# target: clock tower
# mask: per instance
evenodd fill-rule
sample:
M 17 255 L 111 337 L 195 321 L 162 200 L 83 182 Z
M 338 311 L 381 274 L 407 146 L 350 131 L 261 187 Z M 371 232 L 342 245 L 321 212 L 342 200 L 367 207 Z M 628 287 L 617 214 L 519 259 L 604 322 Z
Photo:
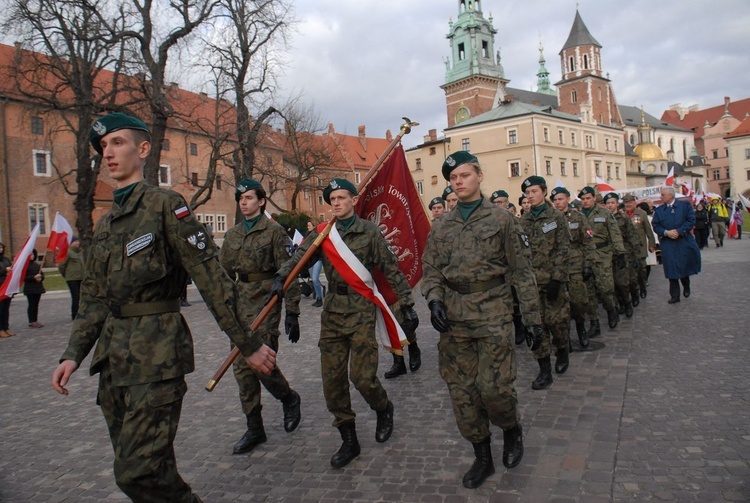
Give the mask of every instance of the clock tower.
M 481 9 L 480 0 L 458 0 L 458 19 L 454 22 L 449 20 L 449 31 L 447 35 L 451 48 L 451 57 L 445 59 L 446 70 L 445 83 L 441 87 L 445 93 L 449 128 L 469 118 L 491 110 L 505 96 L 505 86 L 509 81 L 504 78 L 504 73 L 500 60 L 500 52 L 494 49 L 494 37 L 497 32 L 492 23 L 492 16 L 488 19 L 484 18 Z

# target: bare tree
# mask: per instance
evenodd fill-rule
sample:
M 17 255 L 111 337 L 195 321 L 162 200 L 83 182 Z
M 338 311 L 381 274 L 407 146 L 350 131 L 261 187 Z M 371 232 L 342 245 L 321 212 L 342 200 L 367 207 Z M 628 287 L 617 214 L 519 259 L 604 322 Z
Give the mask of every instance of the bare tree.
M 82 241 L 88 244 L 93 233 L 92 213 L 94 206 L 93 198 L 101 159 L 95 159 L 93 166 L 89 141 L 89 131 L 97 113 L 112 108 L 120 85 L 123 56 L 122 43 L 108 29 L 122 27 L 123 17 L 104 0 L 13 0 L 3 28 L 20 34 L 22 41 L 12 68 L 5 69 L 6 74 L 15 80 L 16 91 L 39 106 L 42 113 L 46 111 L 62 122 L 62 127 L 49 132 L 53 135 L 60 132 L 73 133 L 76 139 L 76 167 L 65 172 L 56 165 L 59 180 L 67 193 L 75 196 L 74 207 L 77 213 L 76 227 Z M 70 183 L 70 177 L 75 174 L 75 184 Z

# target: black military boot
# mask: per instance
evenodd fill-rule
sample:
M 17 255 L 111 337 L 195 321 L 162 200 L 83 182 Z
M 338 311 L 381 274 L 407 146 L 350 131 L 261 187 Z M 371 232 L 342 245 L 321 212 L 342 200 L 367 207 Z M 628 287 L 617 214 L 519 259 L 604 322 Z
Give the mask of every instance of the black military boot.
M 589 336 L 585 328 L 585 323 L 583 319 L 576 321 L 576 330 L 578 335 L 580 347 L 584 348 L 588 347 L 589 343 Z
M 331 458 L 331 465 L 335 468 L 341 468 L 347 465 L 360 454 L 361 450 L 357 439 L 355 422 L 351 421 L 343 424 L 338 427 L 343 443 L 338 451 Z
M 619 303 L 617 309 L 617 313 L 620 314 L 624 314 L 625 312 L 625 307 L 624 303 Z
M 526 331 L 525 327 L 522 322 L 522 318 L 521 315 L 513 315 L 513 322 L 515 330 L 515 344 L 519 345 L 523 344 L 526 340 Z
M 627 303 L 625 306 L 625 315 L 627 318 L 631 318 L 632 317 L 634 313 L 633 304 L 631 303 Z
M 464 475 L 462 483 L 464 487 L 473 489 L 481 486 L 488 477 L 495 473 L 495 469 L 491 451 L 490 438 L 478 443 L 472 443 L 476 458 L 470 470 Z
M 551 360 L 549 355 L 547 357 L 537 360 L 540 368 L 540 371 L 537 377 L 532 384 L 532 389 L 536 390 L 540 390 L 548 388 L 553 382 L 551 370 Z
M 640 301 L 640 297 L 639 290 L 637 289 L 631 289 L 631 295 L 632 305 L 633 307 L 637 307 L 639 305 Z
M 565 373 L 569 366 L 569 354 L 567 348 L 565 348 L 556 350 L 555 372 L 558 374 L 562 374 Z
M 233 454 L 242 454 L 250 451 L 260 444 L 266 442 L 267 438 L 264 429 L 261 413 L 262 406 L 257 406 L 251 413 L 247 415 L 247 431 L 235 445 L 233 449 Z
M 503 430 L 504 437 L 503 456 L 503 463 L 506 468 L 513 468 L 519 464 L 523 456 L 524 450 L 522 428 L 519 422 L 515 427 L 507 430 Z
M 376 441 L 380 443 L 386 442 L 390 437 L 393 431 L 393 427 L 394 421 L 393 422 L 394 408 L 393 403 L 389 400 L 385 410 L 377 412 L 376 433 Z
M 388 379 L 394 378 L 403 375 L 407 373 L 404 357 L 400 355 L 393 354 L 393 365 L 384 375 L 385 378 Z
M 301 400 L 299 394 L 292 389 L 288 396 L 282 399 L 283 412 L 284 416 L 284 428 L 286 432 L 291 432 L 295 430 L 299 424 L 301 419 L 301 408 L 300 410 Z
M 613 309 L 607 311 L 608 321 L 608 325 L 610 329 L 615 329 L 619 322 L 619 315 L 617 311 L 618 310 Z
M 586 334 L 590 340 L 591 337 L 592 338 L 599 336 L 601 333 L 600 323 L 598 319 L 595 319 L 590 321 L 590 327 Z
M 421 351 L 418 347 L 416 341 L 408 345 L 409 359 L 409 368 L 411 372 L 416 372 L 421 366 Z

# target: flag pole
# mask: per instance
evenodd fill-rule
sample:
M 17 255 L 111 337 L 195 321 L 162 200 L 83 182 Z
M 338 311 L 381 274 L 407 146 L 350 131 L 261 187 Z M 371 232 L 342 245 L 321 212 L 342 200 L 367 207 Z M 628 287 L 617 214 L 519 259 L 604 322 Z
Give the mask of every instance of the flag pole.
M 401 126 L 399 132 L 365 175 L 358 186 L 358 192 L 361 192 L 370 180 L 377 172 L 400 142 L 403 136 L 411 132 L 411 128 L 420 125 L 403 116 L 404 122 Z M 282 290 L 285 292 L 304 268 L 307 262 L 326 238 L 337 218 L 333 217 L 328 223 L 292 270 L 285 280 Z M 223 376 L 227 372 L 234 361 L 240 354 L 239 348 L 234 347 L 204 388 L 211 393 Z M 256 331 L 264 321 L 278 302 L 278 298 L 275 294 L 269 300 L 251 324 L 250 330 Z

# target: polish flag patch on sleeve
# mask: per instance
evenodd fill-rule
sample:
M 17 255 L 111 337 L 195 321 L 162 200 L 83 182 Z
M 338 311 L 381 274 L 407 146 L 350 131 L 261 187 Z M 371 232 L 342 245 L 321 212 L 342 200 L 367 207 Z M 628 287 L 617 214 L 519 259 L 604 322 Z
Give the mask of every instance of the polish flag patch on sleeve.
M 175 210 L 174 213 L 177 218 L 177 219 L 181 219 L 188 215 L 190 212 L 189 208 L 185 205 Z

